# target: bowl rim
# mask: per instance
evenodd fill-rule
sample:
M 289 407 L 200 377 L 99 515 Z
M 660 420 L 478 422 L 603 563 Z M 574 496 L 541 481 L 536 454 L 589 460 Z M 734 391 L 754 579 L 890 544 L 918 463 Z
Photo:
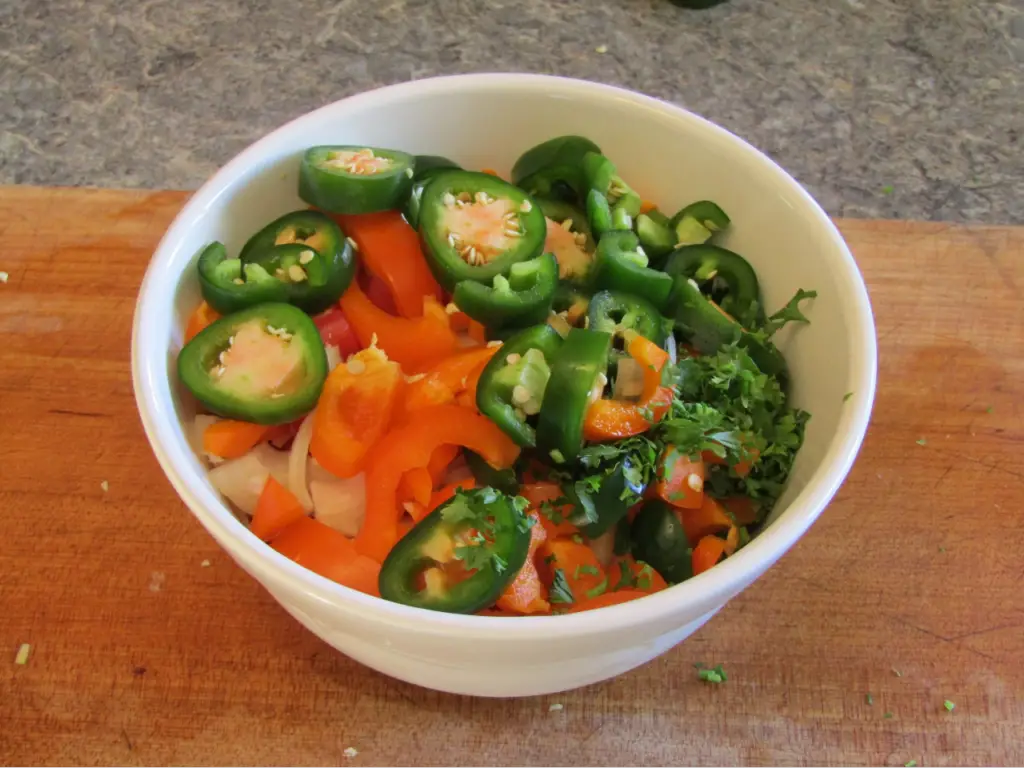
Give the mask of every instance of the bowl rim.
M 839 231 L 824 210 L 790 174 L 742 138 L 685 108 L 618 86 L 560 76 L 494 72 L 425 78 L 372 89 L 331 103 L 293 119 L 257 140 L 216 171 L 188 200 L 161 238 L 148 266 L 137 296 L 132 335 L 132 373 L 134 393 L 146 436 L 165 475 L 188 508 L 219 544 L 263 585 L 300 594 L 319 603 L 412 632 L 448 635 L 457 628 L 464 637 L 505 641 L 529 638 L 577 637 L 633 628 L 661 620 L 684 610 L 706 613 L 716 609 L 752 582 L 789 550 L 814 522 L 844 482 L 862 445 L 872 410 L 877 378 L 877 349 L 874 320 L 868 292 L 855 260 Z M 728 144 L 802 200 L 838 251 L 837 268 L 854 321 L 851 327 L 851 397 L 840 419 L 839 438 L 834 437 L 815 472 L 775 522 L 727 561 L 687 581 L 641 599 L 595 611 L 553 616 L 495 617 L 442 613 L 398 604 L 342 586 L 300 566 L 255 538 L 220 499 L 185 463 L 185 452 L 173 445 L 176 438 L 189 444 L 183 425 L 161 405 L 172 397 L 166 374 L 166 347 L 149 350 L 142 344 L 159 302 L 152 299 L 181 278 L 165 269 L 185 231 L 252 165 L 257 163 L 280 138 L 331 112 L 370 108 L 408 99 L 484 89 L 541 91 L 547 94 L 601 100 L 613 99 L 627 106 L 652 110 L 674 121 L 688 123 Z

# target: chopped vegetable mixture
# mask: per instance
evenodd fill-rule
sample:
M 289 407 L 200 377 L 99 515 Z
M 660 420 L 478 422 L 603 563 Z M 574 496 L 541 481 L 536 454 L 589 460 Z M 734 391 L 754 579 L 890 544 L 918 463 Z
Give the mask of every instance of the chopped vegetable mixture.
M 639 599 L 706 572 L 747 544 L 761 527 L 785 486 L 809 416 L 787 402 L 788 368 L 772 337 L 786 323 L 806 323 L 804 289 L 773 315 L 766 311 L 753 265 L 718 242 L 733 224 L 714 201 L 695 201 L 670 216 L 644 199 L 596 144 L 582 137 L 562 135 L 524 152 L 505 181 L 492 171 L 467 170 L 446 158 L 364 146 L 312 146 L 300 160 L 298 193 L 310 207 L 285 214 L 255 232 L 236 255 L 214 241 L 199 254 L 195 273 L 204 299 L 187 320 L 177 376 L 199 405 L 192 438 L 214 485 L 266 545 L 330 580 L 384 599 L 430 610 L 498 616 L 575 613 Z M 718 666 L 698 673 L 708 683 L 727 680 Z

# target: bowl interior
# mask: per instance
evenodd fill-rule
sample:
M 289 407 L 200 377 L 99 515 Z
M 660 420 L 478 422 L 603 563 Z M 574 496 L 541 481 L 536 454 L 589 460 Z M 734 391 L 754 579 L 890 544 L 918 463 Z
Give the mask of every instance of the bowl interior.
M 192 418 L 192 404 L 177 386 L 174 364 L 186 319 L 200 299 L 191 269 L 197 252 L 212 240 L 222 240 L 233 253 L 268 220 L 304 205 L 295 192 L 300 153 L 313 144 L 356 143 L 448 156 L 468 168 L 494 168 L 505 177 L 519 154 L 536 143 L 561 134 L 582 134 L 597 142 L 639 193 L 670 214 L 682 205 L 702 198 L 717 201 L 734 222 L 721 243 L 745 256 L 758 272 L 768 313 L 776 310 L 799 288 L 816 289 L 819 297 L 805 305 L 812 324 L 779 333 L 779 342 L 792 370 L 792 402 L 813 414 L 789 486 L 775 511 L 793 524 L 771 548 L 757 540 L 730 561 L 704 575 L 706 588 L 736 592 L 753 578 L 730 576 L 729 569 L 752 568 L 755 559 L 773 561 L 806 529 L 843 480 L 862 439 L 873 396 L 875 363 L 874 332 L 867 296 L 852 258 L 828 218 L 796 183 L 758 152 L 727 132 L 669 105 L 606 86 L 532 76 L 490 75 L 420 81 L 365 94 L 323 108 L 281 128 L 239 155 L 195 195 L 166 235 L 154 259 L 140 297 L 135 340 L 136 385 L 147 428 L 163 464 L 180 493 L 185 487 L 207 515 L 221 519 L 231 514 L 212 491 L 180 425 Z M 770 537 L 781 526 L 773 525 L 760 538 Z M 692 581 L 671 590 L 689 590 Z

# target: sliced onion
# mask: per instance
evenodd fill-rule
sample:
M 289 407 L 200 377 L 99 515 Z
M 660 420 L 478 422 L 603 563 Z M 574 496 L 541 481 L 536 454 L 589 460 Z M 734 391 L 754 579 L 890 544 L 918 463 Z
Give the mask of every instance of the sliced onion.
M 203 448 L 203 437 L 207 428 L 220 420 L 218 417 L 207 414 L 197 414 L 194 418 L 192 427 L 189 433 L 190 443 L 197 455 L 206 459 L 210 464 L 214 466 L 223 462 L 222 458 L 205 452 Z
M 303 421 L 293 441 L 288 461 L 288 481 L 287 486 L 307 512 L 311 511 L 314 507 L 314 503 L 307 486 L 307 462 L 313 427 L 313 413 L 309 413 Z
M 620 400 L 636 400 L 642 395 L 644 387 L 644 371 L 640 363 L 629 357 L 624 357 L 618 361 L 615 381 L 613 389 L 613 398 Z
M 288 487 L 289 467 L 289 452 L 274 449 L 269 443 L 260 443 L 251 452 L 277 481 L 283 486 Z
M 614 528 L 594 539 L 590 539 L 589 544 L 602 566 L 606 568 L 611 564 L 614 559 L 614 552 L 615 532 Z
M 678 352 L 677 343 L 673 333 L 669 333 L 667 336 L 664 348 L 668 354 L 670 362 L 674 365 L 678 360 Z
M 259 498 L 270 474 L 268 470 L 261 462 L 253 450 L 239 458 L 229 460 L 210 470 L 208 475 L 213 486 L 237 508 L 250 517 L 254 512 Z
M 310 480 L 309 489 L 311 494 L 317 520 L 347 536 L 353 537 L 358 534 L 365 516 L 366 478 L 362 473 L 351 478 L 338 478 L 324 472 L 325 477 L 317 473 L 315 479 Z
M 331 344 L 326 344 L 325 349 L 328 366 L 328 371 L 334 370 L 342 361 L 342 357 L 338 346 Z

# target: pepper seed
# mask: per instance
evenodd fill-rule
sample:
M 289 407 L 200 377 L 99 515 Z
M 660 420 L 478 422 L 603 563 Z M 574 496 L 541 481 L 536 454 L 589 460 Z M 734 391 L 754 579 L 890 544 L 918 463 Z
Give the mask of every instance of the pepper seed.
M 689 488 L 695 492 L 699 492 L 703 490 L 703 479 L 695 473 L 690 473 L 687 478 L 687 484 Z
M 532 205 L 528 199 L 524 199 L 520 207 L 520 211 L 527 213 L 532 210 Z
M 288 277 L 294 282 L 301 282 L 307 279 L 306 273 L 300 265 L 293 264 L 288 268 Z
M 451 192 L 445 192 L 442 197 L 442 201 L 445 206 L 449 208 L 455 206 L 456 199 Z
M 366 368 L 365 363 L 359 360 L 351 359 L 346 363 L 346 367 L 349 373 L 353 375 L 358 375 L 364 372 Z
M 352 247 L 354 251 L 358 252 L 360 250 L 357 242 L 351 237 L 347 235 L 346 242 Z
M 299 254 L 299 265 L 306 265 L 313 261 L 315 255 L 313 251 L 309 250 L 305 250 Z
M 514 365 L 520 361 L 521 357 L 520 353 L 511 353 L 506 356 L 505 360 L 508 365 Z
M 240 278 L 234 278 L 232 282 L 236 285 L 243 285 L 244 281 Z

